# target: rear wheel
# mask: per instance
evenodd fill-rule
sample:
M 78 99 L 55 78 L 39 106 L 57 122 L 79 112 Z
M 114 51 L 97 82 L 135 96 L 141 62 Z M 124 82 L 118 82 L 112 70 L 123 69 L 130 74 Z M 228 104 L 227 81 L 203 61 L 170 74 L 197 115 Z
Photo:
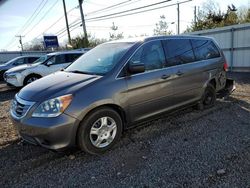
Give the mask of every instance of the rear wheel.
M 201 100 L 197 105 L 197 109 L 199 110 L 211 108 L 211 107 L 215 105 L 214 104 L 216 100 L 216 92 L 214 86 L 212 84 L 208 84 L 204 92 Z
M 33 74 L 34 75 L 31 75 L 27 76 L 24 80 L 24 85 L 28 85 L 29 84 L 40 78 L 41 78 L 41 76 Z
M 94 111 L 85 118 L 82 122 L 79 128 L 77 135 L 77 143 L 81 150 L 85 151 L 91 154 L 99 154 L 103 153 L 112 147 L 120 138 L 122 134 L 122 121 L 120 115 L 114 110 L 110 108 L 106 107 L 105 108 L 101 108 Z

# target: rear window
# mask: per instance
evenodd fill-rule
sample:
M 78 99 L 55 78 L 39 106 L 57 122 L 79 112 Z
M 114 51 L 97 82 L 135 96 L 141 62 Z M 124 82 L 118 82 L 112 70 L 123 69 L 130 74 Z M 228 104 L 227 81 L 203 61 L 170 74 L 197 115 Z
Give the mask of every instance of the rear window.
M 167 66 L 172 66 L 176 65 L 189 63 L 195 61 L 195 59 L 191 44 L 189 39 L 171 39 L 167 40 L 164 40 L 163 43 L 164 48 L 166 56 L 166 60 Z
M 196 60 L 203 60 L 215 58 L 220 57 L 220 53 L 218 49 L 214 43 L 212 41 L 208 40 L 199 40 L 195 39 L 190 41 L 192 41 L 192 43 L 193 47 L 196 58 Z

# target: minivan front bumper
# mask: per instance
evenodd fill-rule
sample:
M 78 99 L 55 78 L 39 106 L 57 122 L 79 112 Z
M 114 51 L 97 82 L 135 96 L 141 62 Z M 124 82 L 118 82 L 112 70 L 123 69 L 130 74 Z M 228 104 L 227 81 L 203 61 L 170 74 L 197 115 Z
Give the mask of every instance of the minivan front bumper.
M 66 114 L 61 114 L 60 116 L 52 118 L 35 118 L 35 117 L 19 119 L 11 115 L 12 122 L 17 128 L 19 132 L 21 137 L 26 141 L 33 144 L 42 146 L 43 147 L 54 150 L 59 150 L 74 146 L 75 146 L 76 142 L 75 144 L 77 129 L 80 121 Z

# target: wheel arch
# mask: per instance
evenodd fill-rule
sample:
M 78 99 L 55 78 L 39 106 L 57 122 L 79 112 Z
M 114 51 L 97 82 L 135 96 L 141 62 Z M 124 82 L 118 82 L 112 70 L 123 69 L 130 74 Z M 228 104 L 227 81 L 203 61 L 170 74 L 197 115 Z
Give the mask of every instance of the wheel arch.
M 30 73 L 26 75 L 23 80 L 23 84 L 24 86 L 26 81 L 29 77 L 33 76 L 37 76 L 36 77 L 42 78 L 42 75 L 35 73 Z
M 124 109 L 118 105 L 117 104 L 107 103 L 108 104 L 103 104 L 99 106 L 93 108 L 89 110 L 79 122 L 79 123 L 76 129 L 75 136 L 75 143 L 77 143 L 77 135 L 79 131 L 81 125 L 81 121 L 82 123 L 89 115 L 95 111 L 97 111 L 99 109 L 103 108 L 107 107 L 105 108 L 110 108 L 116 111 L 120 116 L 122 120 L 122 130 L 124 131 L 126 127 L 127 122 L 128 122 L 126 113 Z

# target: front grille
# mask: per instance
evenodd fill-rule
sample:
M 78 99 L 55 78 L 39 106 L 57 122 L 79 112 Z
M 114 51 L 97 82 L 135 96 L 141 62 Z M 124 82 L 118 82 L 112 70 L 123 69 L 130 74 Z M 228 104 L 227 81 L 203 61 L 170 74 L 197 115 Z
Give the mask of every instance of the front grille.
M 26 101 L 21 99 L 16 95 L 12 102 L 11 106 L 11 110 L 12 114 L 19 118 L 21 118 L 25 116 L 33 104 L 33 102 Z

